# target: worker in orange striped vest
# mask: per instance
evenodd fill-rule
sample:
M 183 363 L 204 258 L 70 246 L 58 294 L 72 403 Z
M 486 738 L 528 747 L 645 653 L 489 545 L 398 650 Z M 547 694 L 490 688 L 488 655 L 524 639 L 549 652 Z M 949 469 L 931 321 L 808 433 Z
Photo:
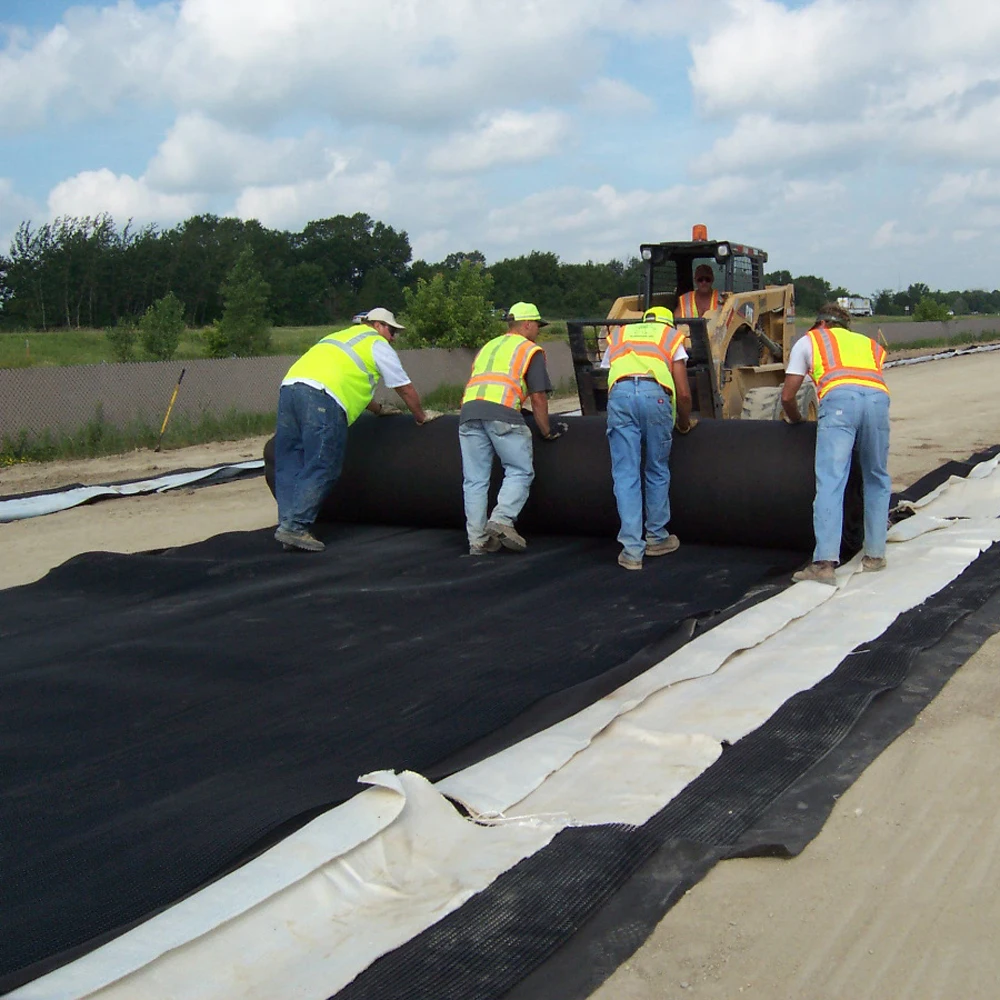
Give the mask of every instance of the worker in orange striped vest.
M 540 329 L 546 325 L 533 303 L 516 302 L 507 315 L 508 331 L 489 341 L 477 353 L 463 398 L 459 419 L 459 433 L 463 470 L 463 493 L 470 554 L 476 556 L 498 551 L 502 547 L 519 552 L 526 548 L 526 542 L 514 525 L 528 498 L 534 476 L 532 434 L 521 413 L 522 403 L 530 399 L 536 429 L 544 440 L 553 441 L 567 431 L 566 423 L 550 424 L 547 397 L 552 388 L 546 367 L 544 350 L 536 343 Z M 494 456 L 499 457 L 503 470 L 503 480 L 493 512 L 487 516 L 488 495 Z
M 674 311 L 675 318 L 697 318 L 703 316 L 707 311 L 719 309 L 720 297 L 718 291 L 714 289 L 714 273 L 712 267 L 707 264 L 700 264 L 695 268 L 694 273 L 695 290 L 685 293 L 679 297 L 677 307 Z
M 619 566 L 629 570 L 642 570 L 643 556 L 662 556 L 679 548 L 679 539 L 667 531 L 670 517 L 669 494 L 669 460 L 674 426 L 681 433 L 687 433 L 695 423 L 690 415 L 691 394 L 687 376 L 684 337 L 675 330 L 671 311 L 661 306 L 647 310 L 641 323 L 621 325 L 612 329 L 601 365 L 608 369 L 607 435 L 611 454 L 614 490 L 621 524 L 618 540 L 623 547 L 618 559 Z
M 889 392 L 882 374 L 886 351 L 870 337 L 850 331 L 850 315 L 836 303 L 823 306 L 811 330 L 797 341 L 790 352 L 782 394 L 782 405 L 787 419 L 794 424 L 802 420 L 795 395 L 807 375 L 816 383 L 819 405 L 815 458 L 816 491 L 813 512 L 815 544 L 812 563 L 792 576 L 795 581 L 811 580 L 836 585 L 835 568 L 839 564 L 843 516 L 843 498 L 854 451 L 858 456 L 863 478 L 865 540 L 862 570 L 875 572 L 886 567 L 886 543 L 891 481 L 887 468 L 889 447 L 890 411 Z

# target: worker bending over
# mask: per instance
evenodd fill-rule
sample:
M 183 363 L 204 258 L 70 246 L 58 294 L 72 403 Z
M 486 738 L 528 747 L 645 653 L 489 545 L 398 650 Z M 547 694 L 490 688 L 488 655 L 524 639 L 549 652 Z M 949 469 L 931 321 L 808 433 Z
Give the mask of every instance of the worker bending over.
M 527 500 L 534 476 L 532 436 L 520 410 L 526 398 L 530 400 L 536 428 L 543 439 L 553 441 L 568 429 L 565 423 L 550 425 L 546 395 L 551 389 L 543 349 L 536 344 L 540 329 L 546 325 L 533 303 L 515 302 L 506 316 L 508 331 L 486 343 L 477 353 L 463 398 L 459 419 L 459 439 L 462 457 L 464 506 L 470 554 L 476 556 L 498 551 L 502 546 L 513 551 L 523 551 L 527 544 L 514 525 Z M 493 512 L 487 517 L 488 495 L 494 455 L 499 457 L 503 470 L 503 480 Z
M 885 349 L 867 336 L 850 331 L 850 315 L 837 304 L 824 305 L 810 331 L 796 342 L 790 353 L 782 393 L 782 407 L 791 424 L 803 421 L 795 397 L 806 375 L 816 383 L 819 405 L 815 458 L 816 491 L 813 508 L 815 543 L 812 563 L 792 576 L 795 581 L 812 580 L 835 585 L 835 570 L 840 558 L 844 494 L 853 452 L 857 450 L 863 478 L 865 543 L 862 570 L 875 572 L 884 568 L 891 483 L 887 468 L 889 448 L 890 410 L 889 392 L 882 375 Z
M 365 409 L 379 414 L 381 405 L 372 401 L 379 378 L 395 390 L 420 425 L 428 420 L 418 395 L 391 344 L 396 332 L 404 328 L 388 309 L 371 309 L 361 323 L 323 338 L 292 365 L 280 386 L 274 453 L 275 492 L 279 523 L 274 538 L 286 548 L 317 552 L 325 547 L 310 531 L 325 498 L 341 474 L 345 453 L 348 429 Z
M 608 368 L 607 435 L 611 454 L 614 489 L 621 525 L 618 541 L 624 546 L 618 558 L 619 565 L 628 570 L 641 570 L 644 555 L 662 556 L 679 548 L 677 536 L 666 532 L 670 517 L 669 494 L 670 473 L 669 466 L 673 427 L 686 434 L 696 422 L 690 416 L 691 394 L 687 376 L 684 337 L 675 330 L 671 310 L 655 306 L 646 312 L 641 323 L 613 327 L 601 366 Z M 644 510 L 643 480 L 645 484 L 645 521 Z M 641 462 L 645 446 L 645 465 Z

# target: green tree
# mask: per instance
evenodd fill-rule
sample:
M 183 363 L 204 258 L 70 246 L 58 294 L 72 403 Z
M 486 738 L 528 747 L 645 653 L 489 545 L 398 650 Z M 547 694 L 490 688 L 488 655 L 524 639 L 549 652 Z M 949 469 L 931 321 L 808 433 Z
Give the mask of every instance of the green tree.
M 184 306 L 172 291 L 150 306 L 139 322 L 139 334 L 143 349 L 147 355 L 156 360 L 170 360 L 176 351 L 185 327 L 184 318 Z
M 952 302 L 951 308 L 955 316 L 966 315 L 970 312 L 970 308 L 965 298 L 961 295 L 957 295 Z
M 263 278 L 256 264 L 253 249 L 247 246 L 239 255 L 221 288 L 224 305 L 223 315 L 208 332 L 207 339 L 210 353 L 216 357 L 234 355 L 246 357 L 266 353 L 270 345 L 270 321 L 268 315 L 268 301 L 270 286 Z
M 493 306 L 491 275 L 481 266 L 464 260 L 454 273 L 439 273 L 429 280 L 419 279 L 416 288 L 404 288 L 406 333 L 405 342 L 406 347 L 478 347 L 506 329 Z

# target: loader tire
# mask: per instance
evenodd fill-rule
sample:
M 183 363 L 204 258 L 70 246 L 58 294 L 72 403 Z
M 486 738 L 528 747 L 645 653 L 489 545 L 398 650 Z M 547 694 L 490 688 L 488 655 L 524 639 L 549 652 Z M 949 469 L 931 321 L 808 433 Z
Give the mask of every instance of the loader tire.
M 762 387 L 748 390 L 744 395 L 741 419 L 746 420 L 776 420 L 781 418 L 781 387 Z
M 796 394 L 796 400 L 800 413 L 804 420 L 815 422 L 818 418 L 818 396 L 815 384 L 810 380 L 806 380 Z

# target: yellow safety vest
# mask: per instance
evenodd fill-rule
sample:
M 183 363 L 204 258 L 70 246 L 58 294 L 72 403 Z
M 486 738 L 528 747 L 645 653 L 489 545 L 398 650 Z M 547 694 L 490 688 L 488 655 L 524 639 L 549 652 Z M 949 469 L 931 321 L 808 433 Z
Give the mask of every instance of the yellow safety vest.
M 342 403 L 346 411 L 348 424 L 353 424 L 372 400 L 380 374 L 373 356 L 373 349 L 381 336 L 369 326 L 361 324 L 328 336 L 319 341 L 295 362 L 286 374 L 285 379 L 305 379 L 322 385 Z
M 682 294 L 679 298 L 677 307 L 674 311 L 675 319 L 682 318 L 698 318 L 699 316 L 695 300 L 695 291 Z M 719 305 L 719 291 L 713 288 L 712 293 L 711 302 L 706 312 L 717 309 Z
M 463 398 L 463 404 L 473 400 L 484 400 L 519 410 L 528 393 L 525 378 L 531 359 L 543 348 L 518 334 L 508 333 L 499 335 L 482 347 L 476 356 Z
M 610 363 L 608 382 L 609 391 L 619 379 L 629 376 L 651 376 L 670 393 L 675 417 L 676 413 L 675 387 L 671 369 L 673 356 L 684 341 L 684 336 L 668 325 L 655 322 L 645 322 L 637 324 L 622 325 L 612 329 L 608 342 L 608 359 Z
M 813 365 L 812 376 L 816 384 L 818 396 L 821 400 L 829 391 L 840 386 L 853 385 L 877 389 L 889 393 L 881 372 L 886 352 L 884 348 L 867 336 L 838 327 L 829 328 L 821 324 L 808 332 L 813 348 Z

